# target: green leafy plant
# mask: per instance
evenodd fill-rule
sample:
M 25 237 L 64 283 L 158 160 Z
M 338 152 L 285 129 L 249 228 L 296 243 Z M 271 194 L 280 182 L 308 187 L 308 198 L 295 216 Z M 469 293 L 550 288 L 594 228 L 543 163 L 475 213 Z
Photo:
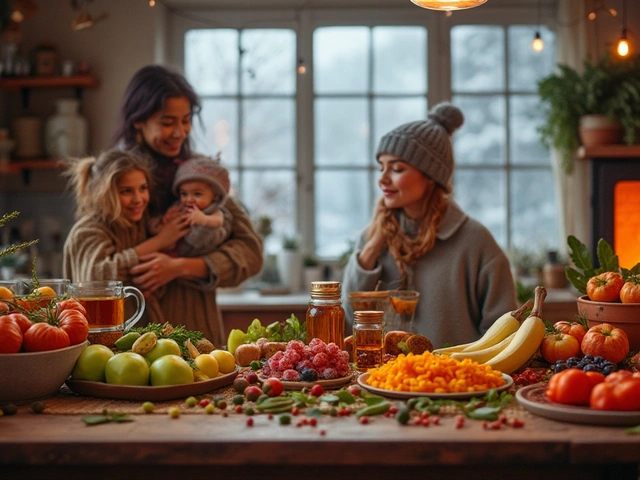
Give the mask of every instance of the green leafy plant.
M 5 258 L 11 255 L 15 255 L 19 250 L 27 248 L 37 243 L 39 240 L 32 240 L 34 241 L 23 242 L 19 244 L 14 244 L 4 248 L 0 252 L 0 261 Z M 20 215 L 20 212 L 16 211 L 11 213 L 3 214 L 0 218 L 0 228 L 10 221 L 16 218 Z
M 602 114 L 620 123 L 623 129 L 625 142 L 630 145 L 635 142 L 640 122 L 640 56 L 637 55 L 626 59 L 617 59 L 607 55 L 596 62 L 588 60 L 583 63 L 583 73 L 579 73 L 574 69 L 566 65 L 558 65 L 558 72 L 541 79 L 538 83 L 538 93 L 542 103 L 545 121 L 538 129 L 543 144 L 549 148 L 556 148 L 562 153 L 564 171 L 571 173 L 573 169 L 573 154 L 580 145 L 579 128 L 580 117 L 589 114 Z
M 283 244 L 282 242 L 283 249 L 288 250 L 297 250 L 299 246 L 299 242 L 298 238 L 294 236 L 294 237 L 285 236 L 283 239 Z
M 605 272 L 617 272 L 621 274 L 625 280 L 632 275 L 640 273 L 640 262 L 630 269 L 620 268 L 618 257 L 614 252 L 610 244 L 602 238 L 598 241 L 596 254 L 599 265 L 596 269 L 593 263 L 592 258 L 587 247 L 574 236 L 570 235 L 568 238 L 568 244 L 571 252 L 570 257 L 576 268 L 569 267 L 565 267 L 566 276 L 573 286 L 581 293 L 586 294 L 586 287 L 590 278 Z
M 303 258 L 303 265 L 306 267 L 315 267 L 319 265 L 319 261 L 318 260 L 315 256 L 311 255 L 308 255 Z

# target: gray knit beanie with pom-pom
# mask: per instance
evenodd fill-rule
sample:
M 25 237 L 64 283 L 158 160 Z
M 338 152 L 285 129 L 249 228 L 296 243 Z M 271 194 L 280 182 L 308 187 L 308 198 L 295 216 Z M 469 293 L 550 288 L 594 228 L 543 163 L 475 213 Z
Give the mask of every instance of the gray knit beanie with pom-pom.
M 464 116 L 460 109 L 448 102 L 443 102 L 433 107 L 429 112 L 426 120 L 407 123 L 396 128 L 382 137 L 377 150 L 376 158 L 385 153 L 395 155 L 424 173 L 449 191 L 451 190 L 451 183 L 454 167 L 451 136 L 464 122 Z

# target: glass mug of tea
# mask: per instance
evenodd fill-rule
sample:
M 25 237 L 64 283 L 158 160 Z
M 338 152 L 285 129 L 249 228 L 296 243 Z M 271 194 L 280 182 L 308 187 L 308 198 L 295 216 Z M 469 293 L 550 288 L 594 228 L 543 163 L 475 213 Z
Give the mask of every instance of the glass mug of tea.
M 137 323 L 143 315 L 146 303 L 143 294 L 137 288 L 123 285 L 122 281 L 91 281 L 71 283 L 68 290 L 70 295 L 81 303 L 86 308 L 90 333 L 122 331 L 131 327 Z M 136 298 L 136 310 L 129 318 L 125 320 L 125 299 L 131 297 Z

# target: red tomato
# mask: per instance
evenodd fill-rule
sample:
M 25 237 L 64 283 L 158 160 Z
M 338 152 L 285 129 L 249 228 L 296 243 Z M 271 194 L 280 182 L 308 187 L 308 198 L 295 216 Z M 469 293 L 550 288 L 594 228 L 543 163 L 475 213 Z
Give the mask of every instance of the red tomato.
M 614 372 L 607 376 L 605 382 L 615 384 L 633 376 L 632 372 L 628 370 L 619 370 L 615 372 Z
M 603 323 L 592 327 L 588 330 L 583 339 L 581 345 L 581 349 L 584 354 L 591 354 L 594 356 L 600 356 L 614 363 L 618 363 L 624 359 L 629 351 L 629 343 L 627 335 L 622 329 L 616 328 L 609 324 Z
M 559 360 L 564 361 L 579 354 L 580 348 L 580 344 L 576 338 L 568 334 L 562 333 L 550 334 L 545 336 L 542 341 L 540 348 L 541 355 L 548 363 L 552 364 Z
M 640 275 L 633 275 L 628 277 L 621 290 L 620 295 L 620 300 L 624 303 L 640 303 Z
M 35 324 L 25 332 L 23 341 L 25 349 L 28 352 L 56 350 L 57 349 L 68 347 L 70 344 L 69 335 L 63 330 L 44 322 Z
M 72 309 L 68 309 L 61 312 L 58 317 L 60 328 L 69 336 L 70 345 L 75 345 L 84 342 L 88 336 L 89 326 L 86 317 L 78 310 Z
M 583 325 L 577 322 L 565 321 L 559 321 L 554 324 L 554 327 L 561 332 L 573 336 L 578 342 L 580 344 L 587 330 Z
M 0 322 L 0 353 L 4 354 L 11 353 L 17 353 L 20 351 L 23 341 L 23 336 L 19 327 L 15 322 L 9 321 Z
M 622 381 L 614 386 L 614 396 L 616 400 L 616 410 L 625 411 L 631 411 L 640 410 L 640 379 L 632 377 Z
M 284 388 L 282 382 L 278 378 L 272 377 L 274 378 L 269 378 L 264 381 L 262 387 L 262 392 L 271 397 L 276 397 L 282 394 Z
M 612 383 L 604 382 L 595 386 L 591 392 L 589 404 L 591 408 L 598 410 L 614 410 L 616 402 L 613 391 L 615 387 Z
M 24 314 L 20 313 L 12 313 L 6 315 L 0 316 L 0 323 L 8 321 L 15 323 L 20 329 L 22 334 L 23 334 L 35 323 L 28 319 Z
M 580 405 L 589 405 L 591 392 L 594 386 L 604 381 L 604 376 L 596 372 L 587 372 L 577 369 L 571 368 L 553 375 L 548 384 L 546 391 L 546 395 L 554 402 L 563 404 Z
M 56 307 L 58 312 L 60 313 L 66 310 L 70 309 L 79 311 L 86 317 L 87 312 L 85 308 L 79 301 L 74 298 L 70 298 L 63 301 L 57 302 Z
M 616 272 L 606 272 L 590 278 L 587 284 L 586 290 L 590 300 L 602 302 L 611 302 L 619 300 L 620 296 L 620 292 L 624 284 L 623 276 Z

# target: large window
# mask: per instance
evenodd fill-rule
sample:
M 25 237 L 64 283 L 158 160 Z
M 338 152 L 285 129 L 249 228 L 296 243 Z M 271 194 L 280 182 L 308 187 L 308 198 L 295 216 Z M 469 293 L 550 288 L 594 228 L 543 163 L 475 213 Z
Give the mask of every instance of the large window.
M 465 112 L 465 123 L 455 136 L 454 152 L 457 164 L 454 179 L 454 199 L 471 215 L 487 226 L 503 248 L 557 248 L 556 212 L 549 152 L 542 147 L 536 129 L 540 122 L 535 82 L 554 69 L 554 33 L 542 28 L 545 50 L 534 53 L 530 44 L 538 25 L 527 25 L 528 19 L 509 21 L 506 15 L 474 23 L 474 16 L 426 16 L 418 9 L 414 15 L 373 19 L 334 17 L 303 21 L 286 29 L 275 22 L 254 28 L 226 28 L 185 28 L 184 65 L 186 75 L 203 98 L 204 130 L 196 137 L 198 150 L 212 155 L 222 151 L 222 159 L 232 172 L 233 190 L 255 220 L 266 215 L 272 219 L 274 232 L 267 244 L 267 251 L 279 250 L 282 237 L 299 236 L 306 250 L 329 260 L 343 254 L 369 221 L 379 194 L 374 153 L 380 137 L 395 126 L 425 117 L 429 106 L 448 97 Z

